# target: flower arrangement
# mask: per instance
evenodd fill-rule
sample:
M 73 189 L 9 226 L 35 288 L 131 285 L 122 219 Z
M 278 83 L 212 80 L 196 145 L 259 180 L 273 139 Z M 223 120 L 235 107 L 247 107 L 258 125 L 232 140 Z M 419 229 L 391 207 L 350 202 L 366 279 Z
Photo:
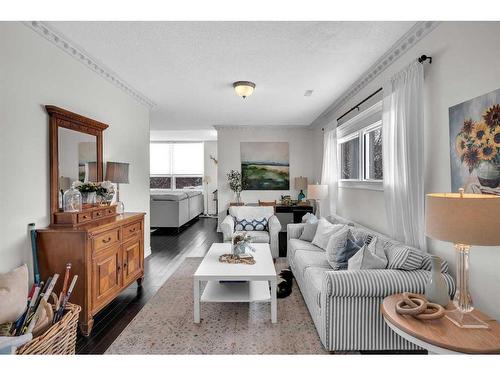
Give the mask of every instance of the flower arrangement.
M 495 104 L 487 109 L 482 116 L 481 121 L 475 121 L 471 119 L 465 119 L 461 128 L 455 139 L 455 150 L 462 163 L 467 167 L 471 174 L 473 170 L 481 168 L 488 171 L 488 178 L 481 178 L 478 170 L 478 176 L 482 185 L 493 187 L 498 186 L 498 182 L 499 176 L 493 176 L 498 173 L 500 162 L 500 104 Z
M 110 203 L 112 200 L 114 196 L 115 192 L 115 187 L 112 182 L 108 181 L 102 181 L 97 184 L 97 195 L 103 199 L 101 200 L 105 203 Z
M 93 197 L 94 199 L 96 195 L 102 199 L 100 200 L 108 204 L 112 200 L 115 193 L 115 188 L 113 184 L 109 181 L 104 181 L 96 183 L 94 182 L 88 182 L 74 181 L 71 186 L 81 192 L 84 203 L 95 203 Z
M 238 257 L 246 253 L 247 248 L 248 248 L 251 241 L 251 236 L 244 232 L 242 233 L 237 233 L 233 234 L 232 239 L 232 252 L 233 256 Z
M 240 196 L 242 189 L 242 176 L 240 172 L 235 170 L 230 170 L 230 171 L 227 175 L 229 185 L 230 189 L 236 193 L 237 198 L 237 202 L 240 203 Z

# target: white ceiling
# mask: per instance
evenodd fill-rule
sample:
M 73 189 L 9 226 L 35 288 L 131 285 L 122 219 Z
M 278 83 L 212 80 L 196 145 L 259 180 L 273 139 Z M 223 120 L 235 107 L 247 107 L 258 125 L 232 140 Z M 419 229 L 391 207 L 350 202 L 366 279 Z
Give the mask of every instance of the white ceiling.
M 412 26 L 415 22 L 49 22 L 50 26 L 80 46 L 115 72 L 136 89 L 157 104 L 151 113 L 151 128 L 157 130 L 208 129 L 215 125 L 309 125 Z M 258 85 L 253 95 L 245 100 L 235 95 L 231 83 L 238 80 L 250 80 Z M 304 91 L 314 89 L 312 97 L 304 97 Z

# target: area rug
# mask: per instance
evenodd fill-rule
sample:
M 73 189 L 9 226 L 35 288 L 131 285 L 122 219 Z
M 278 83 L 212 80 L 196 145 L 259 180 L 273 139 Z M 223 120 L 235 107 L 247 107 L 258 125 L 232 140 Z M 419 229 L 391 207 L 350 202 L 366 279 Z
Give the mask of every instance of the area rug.
M 270 323 L 270 303 L 201 303 L 201 324 L 193 324 L 193 285 L 192 276 L 203 258 L 187 258 L 107 350 L 105 354 L 326 354 L 298 287 L 294 282 L 293 293 L 289 297 L 278 300 L 278 323 L 274 324 Z M 285 260 L 277 260 L 276 267 L 278 271 L 286 267 Z

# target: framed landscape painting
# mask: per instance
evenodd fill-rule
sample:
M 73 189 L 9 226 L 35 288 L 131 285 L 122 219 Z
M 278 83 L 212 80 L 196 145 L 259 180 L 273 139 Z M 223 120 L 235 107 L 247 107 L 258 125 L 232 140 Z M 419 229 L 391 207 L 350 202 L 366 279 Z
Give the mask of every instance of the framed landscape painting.
M 452 191 L 457 192 L 459 188 L 463 187 L 465 192 L 472 193 L 500 195 L 500 89 L 491 92 L 454 106 L 449 108 L 451 163 L 451 175 Z
M 241 162 L 241 169 L 243 190 L 289 190 L 289 144 L 286 142 L 240 142 Z

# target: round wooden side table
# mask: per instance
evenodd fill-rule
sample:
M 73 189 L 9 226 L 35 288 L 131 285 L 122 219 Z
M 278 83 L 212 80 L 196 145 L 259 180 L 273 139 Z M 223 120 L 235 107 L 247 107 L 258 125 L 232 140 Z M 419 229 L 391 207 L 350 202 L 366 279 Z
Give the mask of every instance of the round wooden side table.
M 422 321 L 407 315 L 400 315 L 396 313 L 395 306 L 398 301 L 402 299 L 402 294 L 395 294 L 385 298 L 382 303 L 381 310 L 384 319 L 387 325 L 397 334 L 407 340 L 425 349 L 430 353 L 435 354 L 487 354 L 500 353 L 500 323 L 484 314 L 478 310 L 474 310 L 473 314 L 488 324 L 490 328 L 484 329 L 479 329 L 461 328 L 445 317 L 436 320 L 426 321 Z M 450 310 L 454 308 L 451 303 L 448 307 Z

